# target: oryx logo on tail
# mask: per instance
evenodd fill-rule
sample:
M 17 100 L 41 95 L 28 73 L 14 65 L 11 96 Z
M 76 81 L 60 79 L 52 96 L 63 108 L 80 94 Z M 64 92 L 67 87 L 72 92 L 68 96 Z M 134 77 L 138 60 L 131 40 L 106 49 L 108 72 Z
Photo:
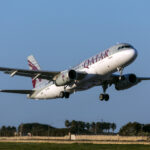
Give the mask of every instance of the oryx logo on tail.
M 39 65 L 36 60 L 31 54 L 29 57 L 28 55 L 28 63 L 30 70 L 37 71 L 37 70 L 41 70 Z M 32 84 L 34 89 L 35 88 L 39 86 L 39 84 L 44 80 L 40 79 L 36 78 L 38 79 L 32 79 Z

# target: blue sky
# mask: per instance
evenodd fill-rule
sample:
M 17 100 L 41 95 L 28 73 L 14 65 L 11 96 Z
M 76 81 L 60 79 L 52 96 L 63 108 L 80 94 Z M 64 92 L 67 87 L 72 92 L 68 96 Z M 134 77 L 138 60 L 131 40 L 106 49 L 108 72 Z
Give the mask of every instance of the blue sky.
M 138 57 L 135 62 L 125 69 L 123 73 L 135 73 L 139 76 L 150 76 L 149 61 L 150 53 L 149 49 L 150 45 L 150 21 L 149 17 L 150 11 L 149 7 L 150 5 L 150 0 L 125 0 L 127 1 L 119 0 L 93 0 L 75 0 L 77 1 L 69 0 L 28 0 L 24 1 L 16 0 L 1 0 L 0 5 L 0 66 L 22 68 L 28 69 L 26 58 L 28 55 L 33 54 L 37 59 L 44 70 L 58 71 L 61 70 L 66 69 L 79 63 L 83 60 L 119 42 L 127 42 L 132 44 L 138 51 Z M 0 95 L 0 125 L 13 125 L 17 126 L 21 123 L 32 122 L 37 122 L 50 124 L 57 127 L 64 127 L 64 121 L 67 119 L 71 120 L 96 121 L 108 121 L 117 123 L 118 127 L 130 121 L 137 121 L 143 123 L 150 123 L 149 113 L 150 99 L 150 82 L 142 82 L 142 83 L 128 90 L 118 92 L 113 87 L 109 88 L 107 92 L 110 94 L 110 102 L 100 102 L 98 98 L 102 91 L 101 87 L 96 87 L 87 91 L 81 92 L 71 95 L 70 100 L 61 99 L 45 101 L 40 101 L 28 100 L 25 95 L 8 94 L 2 93 Z M 7 75 L 0 73 L 0 89 L 32 89 L 31 80 L 30 78 L 17 77 L 11 78 Z

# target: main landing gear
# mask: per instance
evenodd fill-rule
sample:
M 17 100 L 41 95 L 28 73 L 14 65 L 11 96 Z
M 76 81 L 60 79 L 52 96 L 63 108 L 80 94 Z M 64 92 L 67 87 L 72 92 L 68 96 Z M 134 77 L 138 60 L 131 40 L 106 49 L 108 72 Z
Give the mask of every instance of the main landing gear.
M 68 92 L 61 92 L 60 94 L 60 98 L 64 98 L 68 99 L 70 95 L 70 93 Z
M 104 82 L 102 86 L 103 90 L 103 92 L 104 93 L 100 94 L 99 98 L 102 102 L 103 100 L 108 101 L 109 100 L 109 96 L 110 95 L 106 94 L 106 91 L 108 87 L 108 83 L 106 82 Z M 125 68 L 121 67 L 117 67 L 117 71 L 120 73 L 119 80 L 122 80 L 123 78 L 123 69 Z
M 70 93 L 65 91 L 67 90 L 66 89 L 68 85 L 67 85 L 65 86 L 64 87 L 64 91 L 60 92 L 60 96 L 58 97 L 63 98 L 69 99 L 68 98 L 70 97 Z
M 102 85 L 103 90 L 103 94 L 100 94 L 99 98 L 102 102 L 103 100 L 108 101 L 109 99 L 109 95 L 105 93 L 107 88 L 108 88 L 108 84 L 103 84 L 105 85 Z

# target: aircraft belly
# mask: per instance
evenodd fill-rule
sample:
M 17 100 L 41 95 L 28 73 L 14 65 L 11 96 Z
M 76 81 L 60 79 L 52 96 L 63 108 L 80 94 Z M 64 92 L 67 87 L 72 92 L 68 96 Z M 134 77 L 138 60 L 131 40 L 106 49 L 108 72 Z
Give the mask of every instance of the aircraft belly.
M 77 91 L 87 90 L 95 86 L 97 86 L 97 83 L 91 82 L 86 82 L 88 83 L 84 83 L 77 87 L 76 90 Z
M 87 90 L 95 86 L 101 85 L 102 81 L 101 83 L 102 80 L 98 78 L 94 77 L 96 78 L 92 78 L 88 80 L 84 81 L 77 85 L 74 89 L 74 91 L 78 91 Z
M 59 98 L 60 92 L 64 90 L 65 89 L 61 86 L 59 87 L 54 84 L 51 85 L 39 91 L 38 94 L 37 94 L 33 97 L 36 99 L 52 99 Z

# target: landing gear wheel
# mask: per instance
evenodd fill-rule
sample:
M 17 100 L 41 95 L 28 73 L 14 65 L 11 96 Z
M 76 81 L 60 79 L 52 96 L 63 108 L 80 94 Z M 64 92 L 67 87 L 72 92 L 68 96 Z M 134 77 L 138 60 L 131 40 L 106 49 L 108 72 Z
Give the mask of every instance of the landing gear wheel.
M 60 98 L 64 98 L 65 95 L 64 92 L 60 92 Z
M 107 94 L 105 94 L 105 101 L 108 101 L 109 99 L 109 95 Z
M 104 94 L 100 94 L 99 98 L 102 102 L 104 99 Z
M 102 102 L 103 100 L 108 101 L 109 99 L 109 95 L 107 94 L 100 94 L 99 98 Z
M 70 94 L 69 92 L 65 92 L 64 95 L 65 98 L 69 98 Z

